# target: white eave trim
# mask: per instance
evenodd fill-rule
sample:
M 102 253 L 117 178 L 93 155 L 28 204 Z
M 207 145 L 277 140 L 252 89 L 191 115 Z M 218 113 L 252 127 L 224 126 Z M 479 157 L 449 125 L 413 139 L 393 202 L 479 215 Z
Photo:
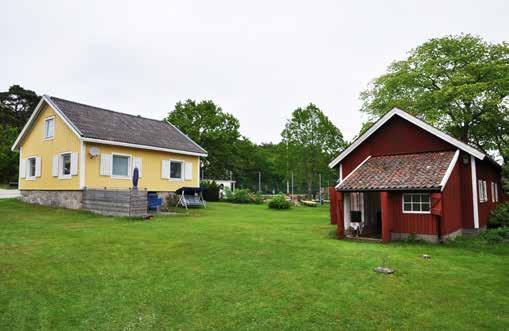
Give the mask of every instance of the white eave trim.
M 158 147 L 128 143 L 114 141 L 92 138 L 81 138 L 86 142 L 118 146 L 150 150 L 161 151 L 171 153 L 186 155 L 205 157 L 208 155 L 206 154 L 179 150 L 162 148 Z
M 16 150 L 19 146 L 19 144 L 30 128 L 40 112 L 43 108 L 44 103 L 47 103 L 62 120 L 73 132 L 75 134 L 81 139 L 81 132 L 76 128 L 59 108 L 53 102 L 49 96 L 43 95 L 41 99 L 25 125 L 15 141 L 11 148 L 12 151 Z
M 334 167 L 368 138 L 383 125 L 394 116 L 397 115 L 447 142 L 456 147 L 481 160 L 485 159 L 485 154 L 458 140 L 432 126 L 417 118 L 397 108 L 394 108 L 381 118 L 362 135 L 356 140 L 329 164 L 330 169 Z
M 457 149 L 450 163 L 442 180 L 440 184 L 441 190 L 442 191 L 444 190 L 447 183 L 451 175 L 458 160 L 460 151 L 458 150 Z
M 354 169 L 338 184 L 334 187 L 337 188 L 354 173 L 366 162 L 371 158 L 371 154 Z
M 165 122 L 167 123 L 173 127 L 175 129 L 181 134 L 185 137 L 197 147 L 200 149 L 204 150 L 206 152 L 201 156 L 207 156 L 208 152 L 205 150 L 193 140 L 187 135 L 184 133 L 177 127 L 170 122 L 168 121 Z

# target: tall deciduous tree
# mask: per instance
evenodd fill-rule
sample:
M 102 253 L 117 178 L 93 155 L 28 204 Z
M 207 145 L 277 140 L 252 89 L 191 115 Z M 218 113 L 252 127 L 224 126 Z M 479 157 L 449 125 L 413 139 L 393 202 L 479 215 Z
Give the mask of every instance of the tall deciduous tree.
M 306 190 L 308 194 L 313 194 L 313 183 L 318 180 L 317 175 L 322 174 L 325 180 L 334 175 L 328 168 L 328 162 L 337 154 L 339 150 L 345 147 L 345 142 L 340 131 L 317 106 L 311 103 L 306 108 L 298 108 L 292 113 L 292 117 L 288 121 L 282 133 L 282 142 L 286 147 L 288 171 L 294 171 L 300 178 L 304 178 L 306 185 Z
M 9 150 L 21 130 L 34 110 L 38 103 L 40 98 L 36 93 L 30 90 L 26 90 L 18 85 L 14 85 L 4 92 L 0 92 L 0 178 L 0 182 L 5 182 L 17 179 L 18 167 L 18 153 Z
M 202 147 L 206 149 L 208 153 L 208 157 L 204 160 L 204 165 L 203 169 L 205 177 L 213 179 L 218 179 L 227 178 L 234 165 L 234 161 L 232 157 L 236 144 L 240 138 L 239 127 L 239 121 L 232 115 L 222 111 L 222 109 L 211 101 L 202 101 L 198 103 L 192 100 L 187 100 L 184 102 L 178 102 L 173 111 L 169 113 L 167 120 L 176 126 Z
M 398 107 L 418 116 L 463 141 L 474 145 L 486 152 L 496 150 L 500 155 L 509 141 L 509 112 L 507 104 L 502 101 L 509 95 L 509 44 L 505 42 L 494 44 L 485 41 L 478 37 L 466 34 L 457 36 L 448 36 L 428 41 L 411 51 L 407 59 L 390 64 L 387 73 L 375 79 L 367 90 L 361 93 L 362 111 L 371 115 L 371 120 L 378 118 L 394 107 Z
M 33 91 L 25 89 L 18 85 L 12 85 L 7 92 L 0 92 L 0 125 L 12 127 L 20 131 L 23 127 L 40 100 L 40 97 Z

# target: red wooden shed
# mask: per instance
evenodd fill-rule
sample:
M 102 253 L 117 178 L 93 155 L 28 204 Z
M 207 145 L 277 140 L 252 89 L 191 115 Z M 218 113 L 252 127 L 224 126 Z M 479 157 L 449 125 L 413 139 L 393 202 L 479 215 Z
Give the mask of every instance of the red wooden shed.
M 338 185 L 331 189 L 331 223 L 336 224 L 338 239 L 353 235 L 369 238 L 380 239 L 385 242 L 406 238 L 411 235 L 429 241 L 436 242 L 465 233 L 475 233 L 486 227 L 489 213 L 499 202 L 505 200 L 501 179 L 501 167 L 482 152 L 456 139 L 415 117 L 399 109 L 395 108 L 386 114 L 328 165 L 337 170 L 339 176 Z

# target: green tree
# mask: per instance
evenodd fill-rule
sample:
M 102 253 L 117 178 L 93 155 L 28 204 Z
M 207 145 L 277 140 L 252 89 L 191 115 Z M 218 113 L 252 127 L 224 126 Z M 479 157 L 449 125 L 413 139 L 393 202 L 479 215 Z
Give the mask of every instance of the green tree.
M 286 178 L 289 179 L 291 170 L 297 175 L 297 181 L 305 182 L 305 189 L 308 194 L 313 194 L 313 183 L 317 181 L 318 174 L 322 174 L 322 178 L 324 182 L 335 177 L 334 173 L 328 168 L 328 164 L 332 158 L 336 156 L 339 150 L 345 147 L 346 144 L 340 131 L 316 105 L 311 103 L 306 107 L 297 109 L 292 113 L 292 117 L 288 120 L 282 133 L 282 143 L 285 148 L 287 171 Z
M 2 137 L 0 140 L 0 182 L 4 183 L 17 178 L 19 162 L 18 161 L 18 153 L 10 150 L 10 149 L 16 138 L 39 102 L 39 96 L 33 91 L 24 89 L 18 85 L 12 85 L 7 92 L 0 92 L 0 137 Z
M 221 108 L 209 100 L 197 103 L 191 99 L 184 102 L 179 102 L 175 105 L 175 109 L 169 114 L 166 120 L 176 126 L 208 152 L 208 157 L 203 160 L 203 168 L 204 176 L 210 179 L 215 179 L 228 178 L 229 174 L 233 167 L 234 163 L 233 156 L 236 144 L 240 140 L 239 126 L 239 122 L 233 115 L 223 112 Z
M 494 150 L 500 154 L 509 140 L 509 112 L 507 103 L 503 102 L 504 98 L 509 95 L 509 44 L 505 42 L 494 44 L 485 41 L 478 37 L 467 34 L 456 36 L 449 36 L 430 40 L 412 50 L 407 59 L 390 64 L 387 73 L 375 79 L 367 90 L 361 92 L 362 111 L 370 115 L 372 121 L 377 119 L 395 106 L 420 117 L 464 142 L 469 143 L 486 152 Z
M 21 130 L 36 107 L 40 100 L 40 97 L 33 91 L 25 89 L 18 85 L 12 85 L 7 92 L 0 92 L 0 125 L 16 128 L 19 132 Z

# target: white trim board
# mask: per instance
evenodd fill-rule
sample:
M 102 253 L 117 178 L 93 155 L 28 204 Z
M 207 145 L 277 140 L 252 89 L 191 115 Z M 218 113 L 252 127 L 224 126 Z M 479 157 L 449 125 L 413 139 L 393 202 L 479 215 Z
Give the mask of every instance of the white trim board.
M 479 220 L 478 203 L 479 205 L 478 199 L 477 184 L 476 163 L 475 157 L 471 155 L 471 170 L 472 190 L 473 210 L 474 228 L 477 229 L 479 228 Z
M 85 180 L 86 172 L 85 174 L 86 154 L 86 147 L 84 142 L 81 138 L 80 141 L 80 145 L 79 166 L 79 173 L 80 189 L 84 189 L 85 185 Z
M 454 155 L 440 184 L 441 188 L 441 191 L 443 191 L 451 175 L 458 160 L 460 151 L 458 150 L 457 149 Z
M 332 161 L 329 163 L 329 167 L 333 168 L 368 138 L 383 125 L 393 117 L 397 115 L 406 120 L 432 134 L 438 137 L 456 147 L 481 160 L 485 159 L 485 154 L 464 143 L 417 118 L 404 111 L 397 108 L 394 108 L 382 117 L 362 135 L 349 146 Z
M 337 188 L 338 188 L 339 185 L 346 180 L 354 173 L 366 162 L 371 158 L 371 154 L 354 169 L 338 184 L 334 187 Z
M 178 154 L 195 156 L 199 156 L 206 157 L 207 154 L 198 153 L 178 150 L 155 147 L 151 146 L 128 143 L 113 141 L 99 139 L 93 138 L 82 138 L 84 142 L 96 143 L 100 144 L 118 146 L 129 147 L 133 148 L 151 150 L 160 151 Z

